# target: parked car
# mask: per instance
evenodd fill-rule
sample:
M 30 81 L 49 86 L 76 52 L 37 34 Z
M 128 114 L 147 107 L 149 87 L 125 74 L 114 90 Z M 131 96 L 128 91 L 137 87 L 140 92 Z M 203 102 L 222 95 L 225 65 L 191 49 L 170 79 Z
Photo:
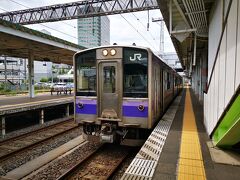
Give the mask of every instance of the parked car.
M 38 82 L 34 84 L 35 87 L 42 88 L 49 88 L 50 87 L 49 83 L 43 82 Z
M 68 90 L 71 95 L 72 88 L 73 89 L 69 84 L 63 83 L 57 83 L 51 87 L 51 95 L 53 92 L 57 92 L 58 95 L 59 91 L 61 95 L 61 92 L 64 92 L 64 94 L 67 94 Z
M 63 91 L 67 89 L 66 83 L 55 83 L 57 84 L 53 85 L 53 90 L 56 91 Z
M 65 85 L 69 88 L 73 89 L 74 87 L 74 83 L 68 83 Z
M 33 85 L 36 87 L 42 87 L 43 85 L 43 83 L 41 82 L 37 82 Z

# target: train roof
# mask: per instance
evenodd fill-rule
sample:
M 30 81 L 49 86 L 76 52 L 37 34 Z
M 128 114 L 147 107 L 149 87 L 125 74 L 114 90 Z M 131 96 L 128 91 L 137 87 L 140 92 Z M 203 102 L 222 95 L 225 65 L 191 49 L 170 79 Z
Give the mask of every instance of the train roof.
M 99 46 L 95 47 L 82 50 L 75 53 L 75 54 L 82 53 L 83 52 L 92 50 L 96 49 L 107 48 L 114 47 L 117 48 L 115 47 L 123 48 L 121 47 L 136 48 L 141 49 L 148 50 L 152 52 L 150 48 L 141 46 L 127 45 L 106 45 L 104 46 Z
M 180 76 L 176 71 L 176 70 L 171 67 L 163 61 L 161 57 L 160 57 L 155 53 L 148 47 L 141 46 L 129 45 L 106 45 L 104 46 L 99 46 L 95 47 L 82 50 L 75 53 L 74 56 L 80 53 L 92 50 L 104 48 L 109 48 L 113 47 L 118 48 L 124 48 L 122 47 L 129 48 L 134 48 L 141 49 L 149 51 L 155 56 L 167 67 L 174 72 L 179 76 Z
M 152 51 L 152 54 L 158 58 L 162 63 L 176 74 L 179 76 L 180 76 L 177 72 L 176 70 L 171 67 L 165 62 L 164 62 L 162 58 L 157 55 L 157 54 Z

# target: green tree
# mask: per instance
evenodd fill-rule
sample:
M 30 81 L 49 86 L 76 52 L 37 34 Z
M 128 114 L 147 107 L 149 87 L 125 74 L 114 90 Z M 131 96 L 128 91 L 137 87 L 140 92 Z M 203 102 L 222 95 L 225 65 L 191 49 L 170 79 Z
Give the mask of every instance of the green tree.
M 40 82 L 48 82 L 48 78 L 42 78 L 41 77 Z

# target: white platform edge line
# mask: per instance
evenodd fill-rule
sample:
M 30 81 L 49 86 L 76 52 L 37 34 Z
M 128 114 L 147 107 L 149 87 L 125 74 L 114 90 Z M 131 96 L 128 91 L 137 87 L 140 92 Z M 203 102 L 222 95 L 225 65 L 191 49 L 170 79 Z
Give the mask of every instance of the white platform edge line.
M 135 177 L 136 178 L 143 177 L 148 179 L 152 179 L 153 176 L 159 159 L 164 145 L 168 135 L 170 129 L 174 118 L 176 114 L 182 96 L 178 96 L 174 101 L 165 114 L 159 122 L 151 134 L 146 141 L 150 140 L 152 138 L 152 134 L 156 134 L 157 132 L 155 131 L 161 132 L 162 130 L 165 131 L 164 134 L 166 133 L 166 137 L 161 136 L 157 138 L 161 139 L 163 142 L 162 146 L 157 150 L 158 153 L 160 149 L 160 152 L 156 160 L 148 160 L 139 158 L 138 153 L 133 160 L 125 172 L 121 179 L 121 180 L 125 180 L 126 178 L 127 177 L 132 178 L 131 179 Z M 130 173 L 130 171 L 133 167 L 137 167 L 136 166 L 141 169 L 144 168 L 147 173 L 149 175 L 139 174 L 134 174 Z M 152 162 L 154 168 L 152 168 L 147 164 L 147 166 L 141 166 L 145 163 L 144 162 Z M 137 165 L 140 160 L 141 161 L 139 165 Z M 169 120 L 170 116 L 173 119 Z M 139 152 L 143 149 L 141 148 Z M 143 170 L 139 171 L 137 172 L 143 172 L 141 171 Z M 167 115 L 170 114 L 171 114 L 171 116 Z M 154 136 L 153 139 L 156 139 Z M 143 147 L 145 145 L 144 143 Z M 157 129 L 156 131 L 154 130 Z

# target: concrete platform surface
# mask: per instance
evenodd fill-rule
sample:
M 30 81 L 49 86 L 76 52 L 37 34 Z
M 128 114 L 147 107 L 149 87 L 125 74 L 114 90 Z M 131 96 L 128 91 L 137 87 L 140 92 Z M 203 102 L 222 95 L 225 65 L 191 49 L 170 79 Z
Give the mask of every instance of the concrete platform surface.
M 215 180 L 240 180 L 240 166 L 237 166 L 237 161 L 239 161 L 237 157 L 240 157 L 240 154 L 234 153 L 234 160 L 229 158 L 226 153 L 222 154 L 215 154 L 215 156 L 219 161 L 215 161 L 216 159 L 211 159 L 210 151 L 207 144 L 211 141 L 205 130 L 203 123 L 203 108 L 200 104 L 192 90 L 190 90 L 192 105 L 196 122 L 200 144 L 201 149 L 202 159 L 206 176 L 206 177 L 202 179 Z M 157 180 L 161 179 L 162 180 L 172 180 L 179 179 L 178 172 L 180 157 L 181 145 L 182 133 L 183 121 L 185 105 L 185 100 L 186 92 L 184 89 L 182 98 L 175 117 L 168 135 L 160 157 L 157 164 L 155 172 L 152 179 Z M 195 173 L 196 177 L 195 179 L 201 179 L 203 178 L 196 175 L 195 172 L 192 172 L 193 176 Z M 226 159 L 232 163 L 226 165 Z M 222 160 L 220 162 L 219 158 Z
M 207 142 L 207 143 L 210 153 L 211 157 L 214 162 L 223 164 L 234 165 L 240 166 L 240 155 L 237 153 L 233 151 L 229 150 L 223 150 L 216 147 L 214 147 L 213 143 L 211 141 Z
M 45 108 L 53 106 L 62 105 L 66 104 L 73 103 L 74 97 L 73 95 L 45 95 L 36 96 L 35 98 L 30 98 L 26 96 L 20 96 L 12 97 L 6 98 L 8 97 L 0 98 L 0 115 L 4 116 L 5 115 L 17 113 L 27 111 L 43 108 Z
M 19 96 L 8 96 L 10 97 L 3 96 L 5 97 L 0 97 L 0 108 L 4 108 L 4 106 L 12 105 L 28 103 L 36 102 L 40 101 L 49 100 L 59 99 L 69 97 L 73 97 L 73 94 L 69 95 L 70 94 L 64 95 L 66 94 L 59 95 L 53 94 L 55 95 L 50 95 L 50 93 L 48 94 L 43 94 L 37 95 L 37 96 L 33 98 L 29 98 L 29 97 L 25 95 Z

